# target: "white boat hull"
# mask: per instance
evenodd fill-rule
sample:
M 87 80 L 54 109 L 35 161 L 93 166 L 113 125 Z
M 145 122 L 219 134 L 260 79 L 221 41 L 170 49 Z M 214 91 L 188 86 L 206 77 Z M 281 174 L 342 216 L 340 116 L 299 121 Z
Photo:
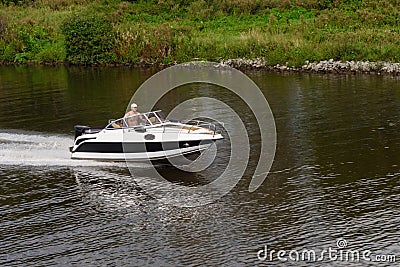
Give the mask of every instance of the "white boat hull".
M 71 158 L 76 159 L 112 161 L 135 161 L 156 160 L 174 157 L 202 151 L 208 148 L 215 141 L 223 138 L 221 134 L 215 132 L 205 128 L 192 126 L 180 123 L 166 122 L 166 123 L 137 128 L 128 127 L 122 128 L 112 128 L 108 127 L 99 130 L 91 129 L 87 127 L 83 133 L 76 136 L 74 146 L 69 149 L 72 151 Z

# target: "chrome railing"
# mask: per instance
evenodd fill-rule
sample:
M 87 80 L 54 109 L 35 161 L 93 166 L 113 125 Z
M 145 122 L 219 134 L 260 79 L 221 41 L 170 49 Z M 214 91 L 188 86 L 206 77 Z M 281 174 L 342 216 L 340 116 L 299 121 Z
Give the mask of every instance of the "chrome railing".
M 193 127 L 194 127 L 204 128 L 207 129 L 214 133 L 212 134 L 214 135 L 216 134 L 218 129 L 216 124 L 209 122 L 198 120 L 192 120 L 194 119 L 190 120 L 182 123 L 185 123 L 183 124 L 193 125 Z M 194 129 L 192 128 L 190 128 L 188 132 L 189 132 Z M 221 122 L 217 122 L 220 124 L 223 126 L 223 123 Z

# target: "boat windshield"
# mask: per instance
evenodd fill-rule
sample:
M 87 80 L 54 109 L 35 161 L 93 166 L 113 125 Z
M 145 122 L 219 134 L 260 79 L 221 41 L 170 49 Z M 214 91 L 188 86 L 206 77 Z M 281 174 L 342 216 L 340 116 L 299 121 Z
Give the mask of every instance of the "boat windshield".
M 143 112 L 143 116 L 145 116 L 150 124 L 154 125 L 155 124 L 160 124 L 164 122 L 165 120 L 165 116 L 161 110 L 160 110 L 152 112 L 144 113 Z
M 145 113 L 141 113 L 126 117 L 116 120 L 110 120 L 108 125 L 107 128 L 121 128 L 125 127 L 146 126 L 155 125 L 163 123 L 165 121 L 165 117 L 162 111 L 158 110 L 159 111 L 154 111 Z

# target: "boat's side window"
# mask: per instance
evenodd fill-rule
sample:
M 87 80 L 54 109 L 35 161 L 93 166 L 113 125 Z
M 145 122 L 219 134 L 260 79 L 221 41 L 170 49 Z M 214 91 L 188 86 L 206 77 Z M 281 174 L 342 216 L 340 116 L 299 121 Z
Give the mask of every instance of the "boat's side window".
M 161 122 L 160 123 L 164 122 L 165 120 L 165 114 L 161 111 L 156 111 L 158 112 L 154 112 L 156 117 L 157 117 L 157 120 Z
M 146 124 L 150 125 L 150 123 L 153 124 L 159 123 L 157 118 L 153 112 L 152 112 L 148 114 L 147 113 L 148 123 Z
M 125 127 L 125 124 L 123 119 L 121 119 L 112 121 L 111 122 L 108 126 L 107 128 L 121 128 Z

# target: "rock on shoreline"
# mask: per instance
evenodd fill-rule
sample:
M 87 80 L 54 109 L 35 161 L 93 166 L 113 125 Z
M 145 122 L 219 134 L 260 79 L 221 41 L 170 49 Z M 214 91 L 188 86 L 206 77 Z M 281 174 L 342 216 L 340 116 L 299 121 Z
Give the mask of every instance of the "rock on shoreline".
M 221 60 L 219 64 L 240 68 L 264 68 L 277 71 L 311 72 L 324 73 L 344 73 L 348 72 L 357 73 L 379 73 L 395 74 L 400 75 L 400 63 L 380 62 L 358 61 L 334 61 L 333 59 L 310 63 L 307 60 L 304 65 L 300 67 L 297 67 L 278 64 L 274 66 L 269 66 L 268 61 L 261 58 L 257 58 L 255 59 L 235 59 Z

